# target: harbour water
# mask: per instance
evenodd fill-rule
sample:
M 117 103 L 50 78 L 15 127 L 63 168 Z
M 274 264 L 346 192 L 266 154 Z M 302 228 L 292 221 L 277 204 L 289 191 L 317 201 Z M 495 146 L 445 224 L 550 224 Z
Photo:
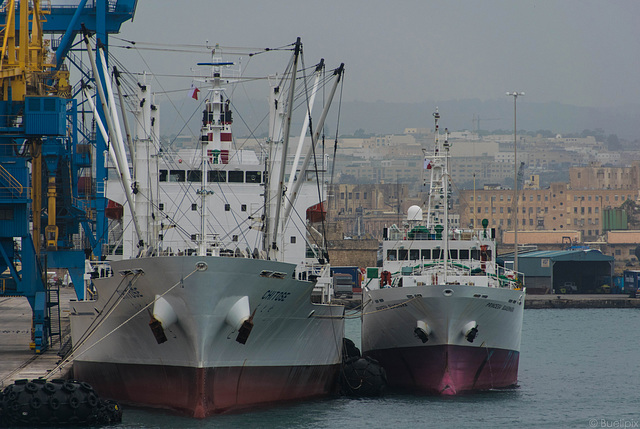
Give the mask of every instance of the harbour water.
M 486 392 L 453 397 L 415 396 L 391 393 L 380 399 L 359 399 L 335 398 L 285 405 L 242 414 L 215 416 L 202 421 L 181 417 L 162 411 L 125 408 L 122 424 L 116 428 L 252 428 L 385 428 L 417 428 L 464 427 L 487 428 L 503 427 L 532 428 L 546 427 L 553 428 L 640 427 L 640 365 L 640 311 L 636 309 L 545 309 L 525 311 L 519 375 L 519 387 L 507 390 Z M 359 319 L 348 320 L 346 336 L 360 344 Z

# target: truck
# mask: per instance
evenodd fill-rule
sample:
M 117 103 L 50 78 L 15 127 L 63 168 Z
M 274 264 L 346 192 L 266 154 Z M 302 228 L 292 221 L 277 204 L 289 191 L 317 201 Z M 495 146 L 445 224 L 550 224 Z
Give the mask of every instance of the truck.
M 637 293 L 640 279 L 640 270 L 625 270 L 623 273 L 623 293 L 635 294 Z
M 353 281 L 351 275 L 342 273 L 335 273 L 333 276 L 333 284 L 334 296 L 337 298 L 343 297 L 344 298 L 353 298 Z
M 362 277 L 362 273 L 360 268 L 355 266 L 345 266 L 341 267 L 331 267 L 331 275 L 333 278 L 334 290 L 334 294 L 336 297 L 341 296 L 347 296 L 352 297 L 354 293 L 361 293 L 362 291 L 361 287 Z

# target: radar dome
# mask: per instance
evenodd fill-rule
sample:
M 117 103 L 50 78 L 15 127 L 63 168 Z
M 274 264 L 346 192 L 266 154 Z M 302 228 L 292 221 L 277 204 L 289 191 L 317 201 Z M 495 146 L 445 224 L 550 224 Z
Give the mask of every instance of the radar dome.
M 408 208 L 407 216 L 407 220 L 410 221 L 422 221 L 423 219 L 423 213 L 422 209 L 418 206 L 414 205 Z

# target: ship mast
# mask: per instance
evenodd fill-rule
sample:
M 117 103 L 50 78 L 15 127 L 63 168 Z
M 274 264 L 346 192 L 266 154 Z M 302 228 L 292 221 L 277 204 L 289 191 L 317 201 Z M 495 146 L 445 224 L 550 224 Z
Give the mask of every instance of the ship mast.
M 208 63 L 198 63 L 199 66 L 211 66 L 213 75 L 204 82 L 210 82 L 213 87 L 209 90 L 210 95 L 205 102 L 205 108 L 200 140 L 201 148 L 201 188 L 195 192 L 200 198 L 200 231 L 197 238 L 198 256 L 206 256 L 208 251 L 207 230 L 208 209 L 207 204 L 207 197 L 213 193 L 207 186 L 208 175 L 209 153 L 214 157 L 221 154 L 222 142 L 221 135 L 223 130 L 228 124 L 222 108 L 224 90 L 221 86 L 221 67 L 234 65 L 230 62 L 223 62 L 217 53 L 217 49 L 212 50 L 212 61 Z M 218 159 L 214 159 L 212 163 L 218 163 Z
M 444 169 L 442 177 L 444 196 L 444 228 L 443 232 L 444 270 L 444 278 L 443 280 L 446 285 L 448 270 L 449 244 L 449 185 L 449 150 L 450 146 L 448 141 L 449 133 L 447 128 L 445 128 L 445 137 L 443 145 L 444 151 Z
M 294 93 L 298 61 L 302 48 L 302 43 L 298 36 L 295 46 L 293 62 L 291 73 L 287 104 L 287 114 L 285 118 L 282 144 L 281 151 L 281 159 L 278 174 L 278 189 L 275 195 L 276 201 L 275 215 L 273 219 L 272 230 L 268 241 L 269 247 L 267 250 L 269 259 L 277 259 L 278 251 L 277 239 L 278 237 L 278 230 L 282 223 L 281 212 L 283 204 L 284 180 L 289 139 L 292 113 L 294 98 Z M 269 180 L 273 180 L 273 175 L 269 174 Z M 295 172 L 290 173 L 295 175 Z
M 433 114 L 435 125 L 435 145 L 433 154 L 431 159 L 425 159 L 425 168 L 431 170 L 430 186 L 428 198 L 427 217 L 427 227 L 431 234 L 434 234 L 436 240 L 442 240 L 443 246 L 444 273 L 446 281 L 448 260 L 448 240 L 449 184 L 449 130 L 445 128 L 444 140 L 440 140 L 439 127 L 439 123 L 440 115 L 437 109 Z

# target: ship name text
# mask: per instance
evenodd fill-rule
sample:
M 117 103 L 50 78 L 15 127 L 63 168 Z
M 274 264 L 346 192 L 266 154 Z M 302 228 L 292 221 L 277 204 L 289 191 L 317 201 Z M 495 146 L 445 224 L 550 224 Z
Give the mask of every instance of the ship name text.
M 261 299 L 264 300 L 281 301 L 285 301 L 285 300 L 290 294 L 290 292 L 279 291 L 275 290 L 267 290 L 264 294 Z
M 495 303 L 488 302 L 485 307 L 512 312 L 514 311 L 514 307 L 508 305 L 504 305 Z

